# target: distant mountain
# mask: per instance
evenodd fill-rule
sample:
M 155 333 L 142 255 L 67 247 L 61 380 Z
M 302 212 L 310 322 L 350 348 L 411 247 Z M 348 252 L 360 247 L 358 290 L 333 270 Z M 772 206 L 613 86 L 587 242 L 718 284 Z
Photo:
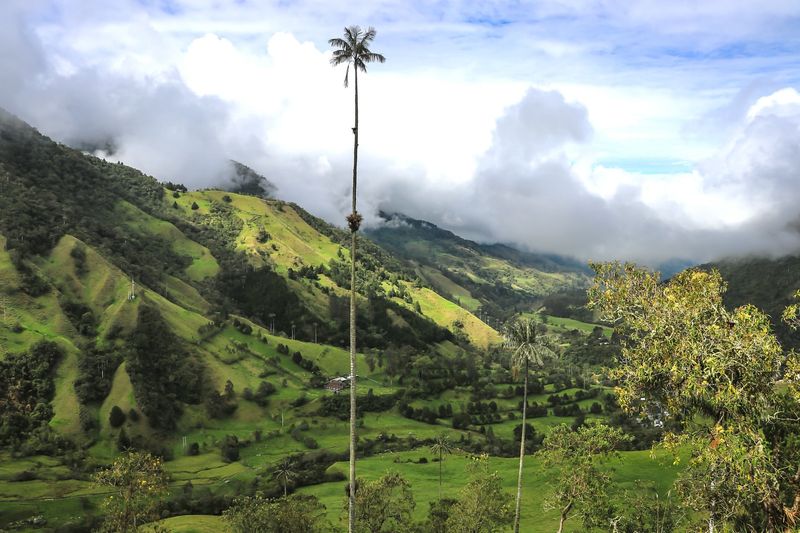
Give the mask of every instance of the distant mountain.
M 232 192 L 266 198 L 273 198 L 278 188 L 265 177 L 246 165 L 234 160 L 230 160 L 234 171 L 230 179 L 230 184 L 226 189 Z
M 480 244 L 460 237 L 431 223 L 396 213 L 380 213 L 386 223 L 366 231 L 368 236 L 380 245 L 414 264 L 417 274 L 441 294 L 471 310 L 486 313 L 497 318 L 505 318 L 517 311 L 529 310 L 540 303 L 544 297 L 554 293 L 585 288 L 589 281 L 589 271 L 586 266 L 574 260 L 554 255 L 536 254 L 521 251 L 504 244 Z
M 800 289 L 800 255 L 791 255 L 776 259 L 750 257 L 746 258 L 728 259 L 704 265 L 704 268 L 717 268 L 728 284 L 728 290 L 725 296 L 726 303 L 733 307 L 751 303 L 764 311 L 771 317 L 778 337 L 785 346 L 800 348 L 800 332 L 793 332 L 781 322 L 780 318 L 784 308 L 793 301 L 792 296 L 796 290 Z

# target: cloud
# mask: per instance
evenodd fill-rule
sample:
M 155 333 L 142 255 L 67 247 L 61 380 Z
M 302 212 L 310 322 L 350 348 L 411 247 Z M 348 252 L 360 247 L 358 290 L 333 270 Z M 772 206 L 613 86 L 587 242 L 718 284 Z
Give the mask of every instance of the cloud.
M 800 251 L 800 118 L 793 91 L 780 91 L 756 102 L 725 148 L 692 171 L 681 175 L 655 176 L 636 176 L 619 169 L 591 167 L 589 180 L 605 177 L 614 182 L 613 193 L 604 197 L 591 192 L 568 156 L 570 144 L 587 142 L 592 128 L 581 105 L 566 102 L 560 94 L 530 89 L 519 103 L 510 107 L 497 122 L 491 148 L 484 154 L 474 179 L 455 188 L 414 187 L 409 183 L 392 183 L 388 193 L 366 189 L 377 198 L 380 207 L 428 219 L 477 240 L 510 242 L 531 250 L 554 252 L 586 259 L 630 259 L 654 265 L 676 258 L 704 261 L 746 253 L 776 255 Z
M 352 91 L 342 88 L 343 70 L 329 67 L 326 39 L 357 19 L 379 27 L 376 48 L 390 59 L 360 78 L 361 132 L 359 207 L 369 224 L 378 224 L 377 210 L 402 211 L 479 240 L 512 242 L 531 249 L 596 259 L 623 258 L 655 263 L 677 257 L 700 261 L 737 253 L 787 253 L 798 249 L 797 219 L 800 140 L 796 64 L 800 57 L 797 2 L 738 2 L 739 12 L 717 3 L 672 2 L 666 10 L 648 0 L 623 4 L 596 0 L 552 0 L 506 5 L 477 2 L 405 2 L 386 0 L 334 7 L 318 0 L 300 0 L 294 3 L 177 0 L 166 3 L 136 0 L 71 2 L 10 0 L 0 5 L 0 104 L 55 138 L 78 146 L 115 146 L 113 156 L 163 179 L 199 187 L 217 184 L 226 177 L 229 157 L 244 162 L 277 183 L 280 195 L 341 226 L 348 208 L 352 149 Z

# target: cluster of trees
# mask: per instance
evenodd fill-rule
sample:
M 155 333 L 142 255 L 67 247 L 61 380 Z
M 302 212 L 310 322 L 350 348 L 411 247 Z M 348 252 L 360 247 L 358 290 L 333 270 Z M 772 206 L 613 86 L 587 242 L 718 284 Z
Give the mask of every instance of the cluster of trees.
M 47 425 L 54 414 L 50 403 L 54 393 L 53 373 L 56 365 L 63 356 L 63 351 L 56 343 L 43 341 L 36 344 L 26 352 L 8 355 L 0 361 L 0 445 L 9 445 L 15 449 L 20 449 L 24 443 Z
M 590 291 L 590 302 L 606 320 L 615 321 L 622 340 L 622 364 L 614 370 L 620 405 L 628 412 L 646 418 L 662 418 L 672 423 L 663 443 L 677 454 L 689 452 L 691 457 L 675 484 L 683 506 L 704 519 L 708 531 L 727 528 L 738 531 L 785 531 L 795 527 L 800 511 L 800 450 L 795 444 L 800 425 L 800 364 L 797 352 L 783 350 L 772 332 L 769 317 L 750 304 L 730 310 L 724 305 L 725 284 L 717 271 L 686 270 L 664 283 L 654 274 L 630 264 L 609 263 L 593 265 L 597 275 Z M 789 309 L 786 314 L 791 318 L 796 311 Z
M 166 430 L 173 429 L 182 413 L 182 403 L 197 404 L 202 401 L 205 388 L 205 368 L 194 356 L 190 354 L 170 329 L 156 308 L 144 304 L 139 306 L 137 325 L 129 340 L 126 368 L 132 382 L 137 402 L 153 428 Z

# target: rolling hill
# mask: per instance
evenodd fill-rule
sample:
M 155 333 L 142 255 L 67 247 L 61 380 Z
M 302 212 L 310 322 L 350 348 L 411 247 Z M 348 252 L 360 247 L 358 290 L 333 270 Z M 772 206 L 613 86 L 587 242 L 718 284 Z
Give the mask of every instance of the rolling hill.
M 366 231 L 370 238 L 398 256 L 411 262 L 417 275 L 436 291 L 461 306 L 474 312 L 479 310 L 484 314 L 495 319 L 505 319 L 516 312 L 532 310 L 545 297 L 553 293 L 585 288 L 589 280 L 589 272 L 586 266 L 576 261 L 557 256 L 523 252 L 502 244 L 486 245 L 467 240 L 425 221 L 415 219 L 399 214 L 381 213 L 385 223 Z
M 236 496 L 258 490 L 273 496 L 282 492 L 271 473 L 276 463 L 289 456 L 300 468 L 295 486 L 334 505 L 343 483 L 339 466 L 348 448 L 348 398 L 323 387 L 330 378 L 348 375 L 349 234 L 288 202 L 219 190 L 190 191 L 179 184 L 163 184 L 135 169 L 99 159 L 50 140 L 7 113 L 0 111 L 0 406 L 0 528 L 34 529 L 32 520 L 41 516 L 51 529 L 86 531 L 98 525 L 104 491 L 91 482 L 91 473 L 127 448 L 145 449 L 164 457 L 171 477 L 170 515 L 218 514 Z M 420 221 L 405 220 L 402 232 L 384 227 L 361 239 L 356 286 L 358 298 L 359 455 L 372 458 L 365 475 L 373 476 L 389 462 L 419 482 L 422 502 L 434 498 L 433 468 L 418 469 L 408 456 L 426 453 L 432 438 L 443 433 L 459 446 L 461 457 L 483 452 L 498 456 L 506 485 L 513 481 L 512 457 L 520 446 L 514 442 L 521 391 L 498 344 L 502 339 L 494 325 L 515 310 L 532 311 L 545 296 L 586 285 L 588 278 L 582 267 L 557 258 L 529 255 L 504 246 L 478 245 Z M 540 415 L 533 421 L 538 439 L 559 423 L 576 424 L 588 420 L 624 420 L 604 386 L 588 377 L 591 368 L 566 370 L 556 364 L 536 371 L 531 392 Z M 586 350 L 606 340 L 591 337 L 594 325 L 554 322 L 554 330 Z M 658 469 L 648 474 L 648 485 L 660 489 L 675 473 Z M 219 527 L 217 518 L 167 520 L 177 528 L 198 524 Z M 645 448 L 653 431 L 644 427 L 637 445 Z M 28 402 L 17 402 L 18 386 L 25 387 Z M 531 527 L 538 515 L 530 512 L 524 518 Z M 633 465 L 644 461 L 642 454 L 629 456 Z

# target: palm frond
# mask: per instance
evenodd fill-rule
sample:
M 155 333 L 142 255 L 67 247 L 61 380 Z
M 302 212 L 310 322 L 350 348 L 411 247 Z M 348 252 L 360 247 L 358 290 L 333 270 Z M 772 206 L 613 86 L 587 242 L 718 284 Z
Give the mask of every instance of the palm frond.
M 354 45 L 358 42 L 358 38 L 362 32 L 360 26 L 356 25 L 350 26 L 345 28 L 345 35 L 350 43 Z
M 376 30 L 374 27 L 370 26 L 363 34 L 363 36 L 361 40 L 362 43 L 366 43 L 370 42 L 375 39 L 376 34 Z
M 374 53 L 367 51 L 367 53 L 361 55 L 361 59 L 365 62 L 369 63 L 370 62 L 375 62 L 384 63 L 386 59 L 383 55 L 378 53 Z
M 346 70 L 346 74 L 344 80 L 344 86 L 346 89 L 349 85 L 349 73 L 350 65 L 349 63 Z
M 329 46 L 340 49 L 351 49 L 350 43 L 340 38 L 333 38 L 328 40 Z
M 555 358 L 558 347 L 552 338 L 537 331 L 537 324 L 535 320 L 525 319 L 519 319 L 508 325 L 505 336 L 505 347 L 511 351 L 511 364 L 512 370 L 515 374 L 526 362 L 540 367 L 546 359 Z
M 335 55 L 331 57 L 330 62 L 332 66 L 337 66 L 345 63 L 349 63 L 351 58 L 349 56 L 343 55 Z

